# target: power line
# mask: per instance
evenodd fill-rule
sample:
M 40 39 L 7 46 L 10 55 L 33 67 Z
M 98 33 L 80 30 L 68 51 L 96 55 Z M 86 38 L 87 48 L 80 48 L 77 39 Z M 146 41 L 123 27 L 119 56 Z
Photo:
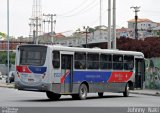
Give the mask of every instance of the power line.
M 98 25 L 98 23 L 99 17 L 97 15 L 97 18 L 96 18 L 92 21 L 86 23 L 90 23 L 87 25 L 92 25 L 96 23 L 96 21 Z M 102 11 L 101 10 L 101 15 L 104 15 L 106 12 L 106 10 Z M 101 23 L 102 25 L 102 20 L 103 18 L 101 16 Z
M 94 2 L 91 3 L 93 4 L 89 4 L 84 8 L 79 11 L 69 15 L 57 15 L 60 17 L 71 17 L 84 14 L 85 13 L 89 10 L 92 9 L 97 5 L 98 5 L 98 2 L 97 4 L 95 0 Z
M 76 9 L 82 7 L 82 4 L 83 6 L 86 2 L 87 4 L 86 0 L 83 0 L 79 5 L 68 11 L 64 13 L 60 14 L 61 15 L 70 14 L 68 13 L 73 13 L 73 11 L 78 10 Z

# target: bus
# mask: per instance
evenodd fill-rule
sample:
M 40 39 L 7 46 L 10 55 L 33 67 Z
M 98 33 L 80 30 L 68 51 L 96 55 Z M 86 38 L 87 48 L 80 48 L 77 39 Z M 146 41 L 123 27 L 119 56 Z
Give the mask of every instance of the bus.
M 114 50 L 95 48 L 87 48 L 71 47 L 67 47 L 59 45 L 18 45 L 16 51 L 16 70 L 15 83 L 15 87 L 19 90 L 35 91 L 46 92 L 47 97 L 52 100 L 57 100 L 63 95 L 71 95 L 73 99 L 78 99 L 82 100 L 86 99 L 88 93 L 97 93 L 99 97 L 103 97 L 104 92 L 114 92 L 123 93 L 123 96 L 128 97 L 129 95 L 129 90 L 133 90 L 134 88 L 138 88 L 142 89 L 143 87 L 145 72 L 144 54 L 140 52 L 128 51 Z

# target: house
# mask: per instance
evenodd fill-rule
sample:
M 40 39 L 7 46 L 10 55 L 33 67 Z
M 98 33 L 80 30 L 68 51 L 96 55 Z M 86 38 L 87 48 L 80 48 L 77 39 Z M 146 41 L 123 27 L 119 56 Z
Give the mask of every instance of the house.
M 160 23 L 154 22 L 152 20 L 145 18 L 138 18 L 137 22 L 138 36 L 139 39 L 142 39 L 146 37 L 150 37 L 154 36 L 154 35 L 152 31 L 152 30 L 158 26 L 159 24 Z M 133 36 L 134 38 L 135 36 L 135 19 L 130 19 L 132 20 L 128 20 L 128 27 L 129 29 L 133 29 L 133 33 L 134 31 Z
M 137 26 L 138 30 L 143 30 L 141 31 L 146 30 L 151 30 L 153 28 L 158 26 L 158 23 L 152 21 L 146 18 L 142 19 L 139 18 L 137 21 Z M 135 29 L 135 19 L 132 19 L 128 21 L 128 28 Z
M 132 38 L 133 36 L 133 29 L 129 28 L 125 28 L 123 27 L 119 29 L 116 29 L 116 37 L 118 38 L 123 37 L 128 38 Z

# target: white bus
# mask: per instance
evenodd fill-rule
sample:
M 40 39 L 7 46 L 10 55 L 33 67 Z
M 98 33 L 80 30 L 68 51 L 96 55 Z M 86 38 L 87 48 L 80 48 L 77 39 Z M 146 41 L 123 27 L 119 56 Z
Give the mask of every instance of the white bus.
M 21 45 L 17 47 L 16 56 L 16 69 L 17 73 L 15 79 L 15 85 L 17 89 L 22 90 L 35 91 L 39 91 L 46 92 L 47 97 L 52 100 L 57 100 L 63 95 L 71 95 L 73 99 L 86 99 L 88 93 L 94 93 L 92 92 L 98 93 L 99 97 L 102 97 L 104 92 L 118 92 L 122 93 L 126 98 L 129 94 L 129 89 L 133 90 L 135 88 L 143 88 L 144 77 L 145 71 L 144 57 L 143 53 L 139 52 L 127 51 L 113 50 L 94 48 L 88 48 L 66 47 L 58 45 Z

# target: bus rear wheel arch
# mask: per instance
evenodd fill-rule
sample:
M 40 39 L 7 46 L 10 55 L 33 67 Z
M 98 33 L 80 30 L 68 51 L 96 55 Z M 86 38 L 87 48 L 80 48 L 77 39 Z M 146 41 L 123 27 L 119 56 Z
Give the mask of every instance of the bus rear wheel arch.
M 56 100 L 60 99 L 61 95 L 62 94 L 58 94 L 48 91 L 46 93 L 47 97 L 51 100 Z
M 87 96 L 88 90 L 88 84 L 84 82 L 81 84 L 80 85 L 78 90 L 78 94 L 72 94 L 72 98 L 75 99 L 81 100 L 85 100 Z

